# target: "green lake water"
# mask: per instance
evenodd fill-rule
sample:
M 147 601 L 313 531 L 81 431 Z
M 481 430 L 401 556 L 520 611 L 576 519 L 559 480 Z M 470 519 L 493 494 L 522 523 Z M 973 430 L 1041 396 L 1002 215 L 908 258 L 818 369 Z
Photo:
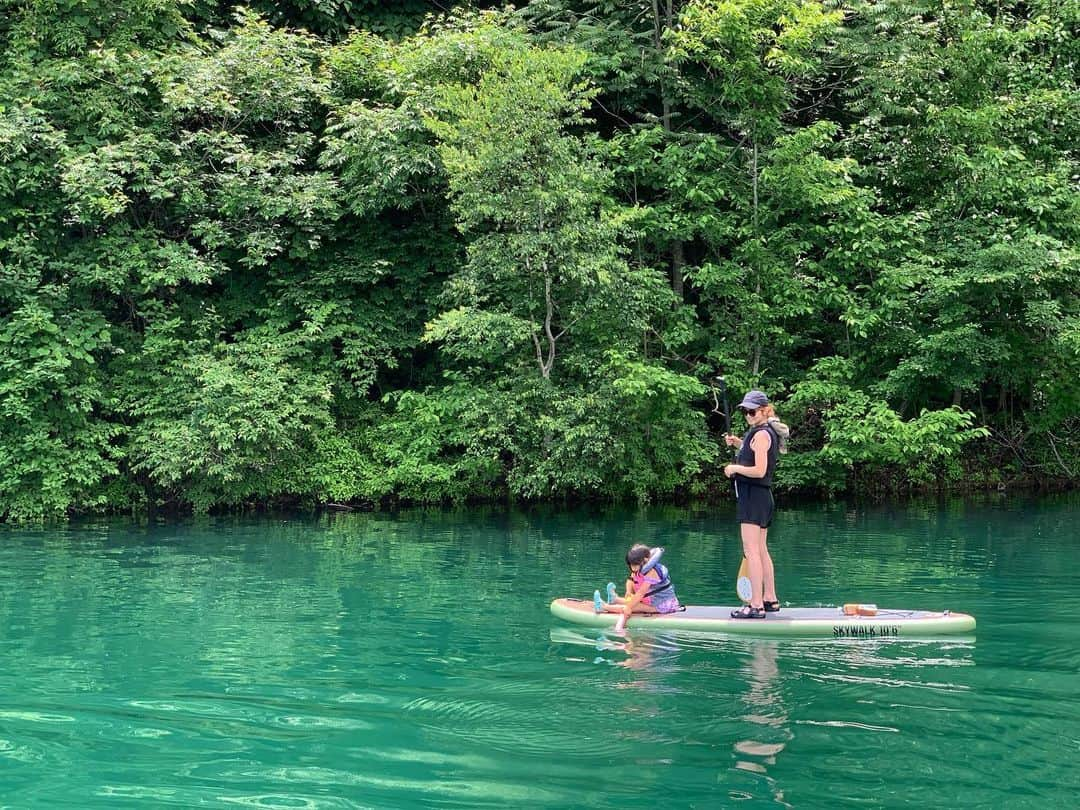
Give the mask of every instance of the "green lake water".
M 633 631 L 625 638 L 559 623 L 547 611 L 555 595 L 584 596 L 625 574 L 621 558 L 631 541 L 661 544 L 682 602 L 730 604 L 740 555 L 731 508 L 505 512 L 482 510 L 336 514 L 307 519 L 210 519 L 143 524 L 109 520 L 47 529 L 0 528 L 0 807 L 504 808 L 715 807 L 1075 807 L 1080 799 L 1080 502 L 1075 497 L 892 506 L 815 505 L 783 508 L 770 536 L 782 601 L 802 606 L 850 602 L 973 613 L 979 625 L 972 637 L 935 640 L 771 640 Z

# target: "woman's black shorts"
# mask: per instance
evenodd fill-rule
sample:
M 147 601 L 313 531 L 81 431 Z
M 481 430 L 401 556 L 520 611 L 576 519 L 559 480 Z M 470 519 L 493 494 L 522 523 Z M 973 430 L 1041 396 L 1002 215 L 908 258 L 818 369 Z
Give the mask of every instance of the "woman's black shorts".
M 768 528 L 772 521 L 775 510 L 775 504 L 770 487 L 748 484 L 743 481 L 737 481 L 738 492 L 737 507 L 737 522 L 757 525 L 763 528 Z

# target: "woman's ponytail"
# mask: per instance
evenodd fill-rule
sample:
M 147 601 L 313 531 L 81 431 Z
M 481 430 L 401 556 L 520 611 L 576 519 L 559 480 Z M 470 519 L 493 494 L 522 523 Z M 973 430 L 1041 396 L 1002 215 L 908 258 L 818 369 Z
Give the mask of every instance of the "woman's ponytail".
M 790 434 L 790 428 L 778 418 L 772 405 L 764 406 L 767 416 L 767 423 L 774 431 L 779 439 L 778 453 L 784 454 L 788 451 L 787 444 Z

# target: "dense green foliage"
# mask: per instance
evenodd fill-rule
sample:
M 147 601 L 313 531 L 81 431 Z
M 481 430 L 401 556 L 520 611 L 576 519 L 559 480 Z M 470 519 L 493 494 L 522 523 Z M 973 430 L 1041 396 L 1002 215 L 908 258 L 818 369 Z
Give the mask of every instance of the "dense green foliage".
M 733 389 L 764 387 L 794 430 L 781 484 L 807 490 L 1073 482 L 1080 473 L 1080 1 L 810 0 L 535 0 L 521 9 L 441 11 L 438 4 L 310 1 L 231 8 L 202 0 L 0 0 L 0 517 L 24 519 L 137 506 L 205 509 L 254 503 L 568 497 L 661 498 L 720 490 L 716 373 Z

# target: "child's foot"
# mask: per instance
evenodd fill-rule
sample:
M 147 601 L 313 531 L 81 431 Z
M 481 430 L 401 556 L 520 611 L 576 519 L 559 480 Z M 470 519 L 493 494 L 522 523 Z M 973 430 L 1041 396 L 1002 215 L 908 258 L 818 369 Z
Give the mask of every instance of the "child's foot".
M 604 612 L 604 605 L 601 599 L 599 589 L 594 592 L 594 609 L 596 613 L 600 613 Z
M 608 604 L 615 603 L 617 596 L 616 587 L 613 582 L 609 582 L 606 589 L 607 597 Z

